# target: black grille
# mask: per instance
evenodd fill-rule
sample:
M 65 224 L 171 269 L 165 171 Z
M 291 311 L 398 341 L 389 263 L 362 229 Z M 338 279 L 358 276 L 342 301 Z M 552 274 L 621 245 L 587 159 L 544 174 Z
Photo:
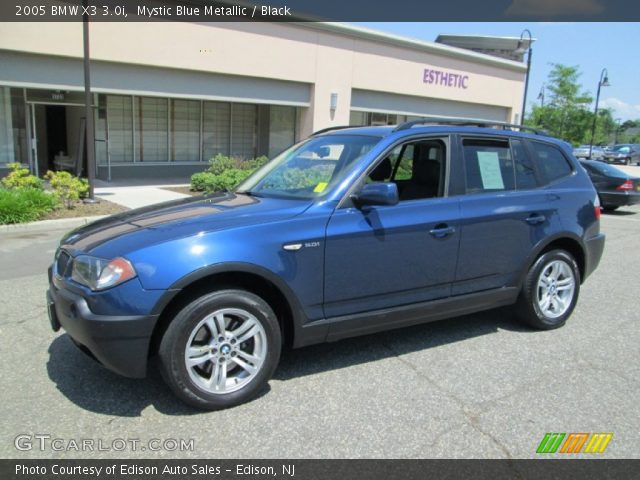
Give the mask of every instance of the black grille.
M 57 256 L 56 263 L 55 262 L 56 267 L 54 273 L 61 277 L 66 276 L 68 267 L 69 267 L 71 258 L 66 252 L 61 250 Z

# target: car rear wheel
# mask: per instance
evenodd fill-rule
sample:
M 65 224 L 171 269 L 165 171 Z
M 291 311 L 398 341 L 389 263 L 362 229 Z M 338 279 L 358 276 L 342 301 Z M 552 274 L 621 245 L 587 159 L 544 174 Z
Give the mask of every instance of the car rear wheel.
M 567 251 L 556 249 L 542 254 L 530 268 L 526 276 L 523 287 L 516 305 L 516 312 L 519 319 L 535 328 L 547 330 L 558 328 L 564 325 L 566 321 L 573 311 L 577 302 L 580 288 L 580 273 L 574 258 Z
M 159 352 L 161 371 L 166 382 L 176 395 L 185 402 L 197 408 L 208 410 L 216 410 L 231 407 L 248 401 L 264 390 L 278 363 L 281 349 L 281 332 L 276 316 L 268 304 L 258 296 L 244 290 L 223 290 L 202 296 L 184 307 L 171 322 L 161 341 Z

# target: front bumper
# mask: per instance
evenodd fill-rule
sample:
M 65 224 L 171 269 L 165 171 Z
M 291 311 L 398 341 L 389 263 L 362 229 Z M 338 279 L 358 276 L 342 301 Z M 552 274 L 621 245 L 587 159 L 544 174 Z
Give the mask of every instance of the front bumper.
M 47 293 L 47 303 L 52 327 L 56 332 L 61 326 L 79 347 L 107 368 L 123 376 L 134 378 L 145 377 L 151 336 L 157 320 L 158 315 L 114 316 L 94 314 L 83 297 L 63 288 L 58 289 L 52 282 Z

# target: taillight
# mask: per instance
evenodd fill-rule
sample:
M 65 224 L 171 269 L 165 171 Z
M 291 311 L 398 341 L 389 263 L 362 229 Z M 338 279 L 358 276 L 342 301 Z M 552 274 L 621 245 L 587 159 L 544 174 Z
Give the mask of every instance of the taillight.
M 596 195 L 594 203 L 594 212 L 596 220 L 600 220 L 601 214 L 601 206 L 599 197 Z
M 630 180 L 626 180 L 625 182 L 617 187 L 616 186 L 616 190 L 621 191 L 629 191 L 634 189 L 634 186 L 632 181 Z

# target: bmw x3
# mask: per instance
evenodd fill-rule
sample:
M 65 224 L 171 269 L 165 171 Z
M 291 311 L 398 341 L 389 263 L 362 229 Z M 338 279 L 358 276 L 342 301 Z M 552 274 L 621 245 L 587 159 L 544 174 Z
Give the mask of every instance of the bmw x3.
M 594 187 L 565 142 L 515 126 L 482 122 L 423 119 L 397 126 L 333 128 L 315 134 L 278 155 L 232 191 L 210 194 L 128 211 L 76 229 L 62 239 L 49 272 L 48 306 L 53 330 L 64 329 L 75 344 L 107 368 L 127 377 L 144 377 L 152 357 L 172 391 L 186 403 L 204 410 L 231 407 L 255 397 L 271 379 L 284 346 L 299 347 L 512 305 L 515 316 L 535 329 L 555 329 L 565 324 L 577 302 L 581 284 L 597 268 L 606 240 L 600 229 L 600 204 Z

